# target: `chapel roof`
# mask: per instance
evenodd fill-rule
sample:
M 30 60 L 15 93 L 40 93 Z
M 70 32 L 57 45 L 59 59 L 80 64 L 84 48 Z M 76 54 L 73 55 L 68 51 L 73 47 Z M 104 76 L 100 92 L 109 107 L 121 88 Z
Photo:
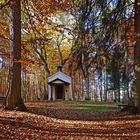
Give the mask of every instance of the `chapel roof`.
M 58 71 L 58 72 L 49 77 L 48 78 L 48 82 L 49 84 L 53 82 L 54 81 L 59 80 L 64 82 L 65 83 L 71 84 L 71 77 L 67 75 L 60 71 Z

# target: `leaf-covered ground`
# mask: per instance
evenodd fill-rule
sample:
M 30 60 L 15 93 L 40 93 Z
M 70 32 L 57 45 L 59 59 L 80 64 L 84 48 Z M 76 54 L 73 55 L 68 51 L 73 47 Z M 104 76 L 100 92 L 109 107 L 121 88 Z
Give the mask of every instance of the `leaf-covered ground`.
M 62 140 L 60 139 L 67 140 L 113 140 L 117 139 L 122 140 L 140 140 L 140 115 L 132 115 L 128 113 L 116 112 L 103 112 L 101 113 L 88 110 L 75 109 L 55 108 L 44 108 L 41 110 L 38 108 L 29 108 L 29 112 L 8 111 L 4 111 L 0 110 L 0 140 Z M 37 115 L 42 113 L 44 115 Z M 33 114 L 37 112 L 39 114 Z M 63 119 L 57 119 L 61 117 Z

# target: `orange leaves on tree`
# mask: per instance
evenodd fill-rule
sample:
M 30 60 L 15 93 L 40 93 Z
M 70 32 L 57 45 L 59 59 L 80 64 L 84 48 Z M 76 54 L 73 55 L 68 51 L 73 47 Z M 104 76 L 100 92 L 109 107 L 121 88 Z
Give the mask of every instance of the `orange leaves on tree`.
M 18 60 L 14 59 L 14 63 L 30 63 L 34 64 L 35 62 L 33 60 L 29 59 L 20 59 Z

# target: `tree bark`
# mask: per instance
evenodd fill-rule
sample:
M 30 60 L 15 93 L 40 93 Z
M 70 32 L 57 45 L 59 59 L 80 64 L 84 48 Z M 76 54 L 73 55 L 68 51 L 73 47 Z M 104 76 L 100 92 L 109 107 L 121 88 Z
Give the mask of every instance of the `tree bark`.
M 10 68 L 9 86 L 9 90 L 7 98 L 7 102 L 6 109 L 11 110 L 15 110 L 13 109 L 25 111 L 26 109 L 26 108 L 21 97 L 21 65 L 20 61 L 21 57 L 21 19 L 20 0 L 11 0 L 10 3 L 10 38 Z
M 82 63 L 81 67 L 82 65 L 82 70 L 84 78 L 85 86 L 85 90 L 83 100 L 90 100 L 89 93 L 89 75 L 87 63 L 85 59 L 85 56 L 83 52 L 82 55 L 82 61 L 81 59 Z
M 140 113 L 140 0 L 135 0 L 135 23 L 136 39 L 135 54 L 135 76 L 136 78 L 134 83 L 135 83 L 134 87 L 135 86 L 134 90 L 135 88 L 135 92 L 137 96 L 136 99 L 136 104 L 135 104 L 137 108 L 139 113 Z
M 89 77 L 88 74 L 85 78 L 84 76 L 85 86 L 85 91 L 83 100 L 90 100 L 89 93 Z

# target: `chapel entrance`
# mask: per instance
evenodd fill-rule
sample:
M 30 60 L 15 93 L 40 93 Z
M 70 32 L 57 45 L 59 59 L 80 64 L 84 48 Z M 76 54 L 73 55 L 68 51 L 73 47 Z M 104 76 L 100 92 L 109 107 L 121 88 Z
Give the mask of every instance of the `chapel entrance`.
M 61 85 L 57 85 L 56 88 L 56 99 L 64 99 L 64 85 L 60 84 Z

